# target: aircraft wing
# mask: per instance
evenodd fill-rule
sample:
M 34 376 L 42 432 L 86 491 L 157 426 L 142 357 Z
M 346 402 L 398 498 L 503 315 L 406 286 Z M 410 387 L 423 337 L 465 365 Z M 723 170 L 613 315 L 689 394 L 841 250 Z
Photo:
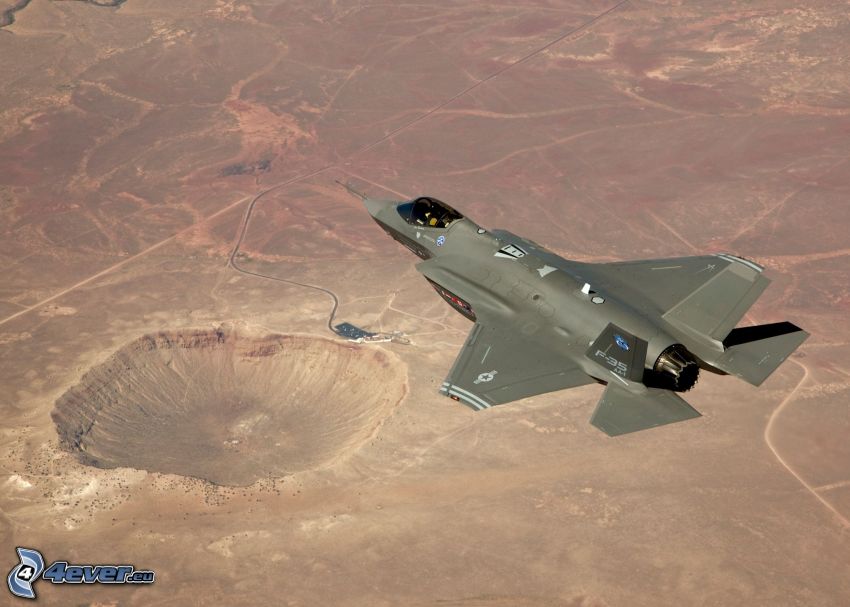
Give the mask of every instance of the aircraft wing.
M 659 314 L 671 324 L 689 333 L 720 342 L 727 336 L 768 285 L 770 281 L 762 275 L 762 267 L 748 260 L 728 254 L 712 255 L 598 264 L 586 264 L 581 271 L 592 288 L 611 289 L 628 298 L 633 305 L 641 305 Z
M 483 322 L 479 319 L 475 324 L 449 374 L 441 387 L 440 392 L 476 410 L 483 410 L 493 406 L 536 395 L 592 383 L 595 381 L 569 360 L 535 344 L 514 330 L 500 325 Z
M 616 436 L 700 417 L 700 413 L 693 408 L 677 394 L 671 391 L 649 388 L 645 394 L 630 393 L 613 384 L 609 383 L 591 418 L 591 424 L 611 436 Z

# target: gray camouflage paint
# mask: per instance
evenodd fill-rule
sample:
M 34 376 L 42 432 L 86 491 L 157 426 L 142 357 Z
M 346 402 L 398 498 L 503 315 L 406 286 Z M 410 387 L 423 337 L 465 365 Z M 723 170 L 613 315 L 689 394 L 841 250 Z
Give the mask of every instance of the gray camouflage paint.
M 452 307 L 476 323 L 440 391 L 477 411 L 547 392 L 598 382 L 608 385 L 590 422 L 611 436 L 700 416 L 675 392 L 646 384 L 660 355 L 678 343 L 684 346 L 702 370 L 735 375 L 758 386 L 809 335 L 788 322 L 754 328 L 742 343 L 723 345 L 742 316 L 769 283 L 756 263 L 728 254 L 596 264 L 565 260 L 533 242 L 504 230 L 486 231 L 465 216 L 444 227 L 429 227 L 401 217 L 399 206 L 409 214 L 411 201 L 376 200 L 360 195 L 377 225 L 423 260 L 416 267 Z

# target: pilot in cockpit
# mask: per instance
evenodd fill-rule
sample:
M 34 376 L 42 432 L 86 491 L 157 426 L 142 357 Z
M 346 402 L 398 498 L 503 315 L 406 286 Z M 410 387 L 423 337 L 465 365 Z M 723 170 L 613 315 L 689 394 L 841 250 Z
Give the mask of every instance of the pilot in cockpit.
M 447 228 L 457 220 L 463 218 L 460 214 L 441 202 L 427 197 L 420 197 L 414 201 L 410 217 L 408 221 L 417 225 L 438 228 Z
M 433 209 L 426 212 L 424 216 L 426 224 L 431 227 L 436 227 L 440 223 L 436 216 Z
M 430 227 L 435 227 L 438 225 L 439 221 L 437 217 L 437 211 L 438 211 L 429 199 L 423 198 L 418 200 L 416 204 L 420 207 L 415 209 L 414 214 L 416 222 L 420 225 L 426 225 Z

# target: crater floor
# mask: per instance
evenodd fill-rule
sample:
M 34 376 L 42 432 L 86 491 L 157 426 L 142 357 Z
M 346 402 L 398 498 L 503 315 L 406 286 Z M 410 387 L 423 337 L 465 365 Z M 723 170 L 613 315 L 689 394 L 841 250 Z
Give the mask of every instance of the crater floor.
M 52 415 L 58 431 L 62 448 L 76 455 L 82 463 L 103 468 L 126 467 L 196 477 L 221 485 L 248 485 L 260 479 L 324 467 L 355 451 L 376 429 L 404 395 L 404 374 L 381 350 L 340 344 L 326 339 L 286 335 L 248 336 L 225 330 L 163 332 L 142 337 L 124 346 L 106 361 L 85 374 L 81 382 L 66 392 L 57 402 Z

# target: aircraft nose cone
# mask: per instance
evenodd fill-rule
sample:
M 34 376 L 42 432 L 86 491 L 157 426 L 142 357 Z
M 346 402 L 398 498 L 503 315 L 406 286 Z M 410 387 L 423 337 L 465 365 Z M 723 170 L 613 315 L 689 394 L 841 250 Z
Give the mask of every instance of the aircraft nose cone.
M 374 216 L 379 212 L 384 209 L 391 204 L 386 201 L 367 198 L 364 200 L 364 204 L 371 215 Z

